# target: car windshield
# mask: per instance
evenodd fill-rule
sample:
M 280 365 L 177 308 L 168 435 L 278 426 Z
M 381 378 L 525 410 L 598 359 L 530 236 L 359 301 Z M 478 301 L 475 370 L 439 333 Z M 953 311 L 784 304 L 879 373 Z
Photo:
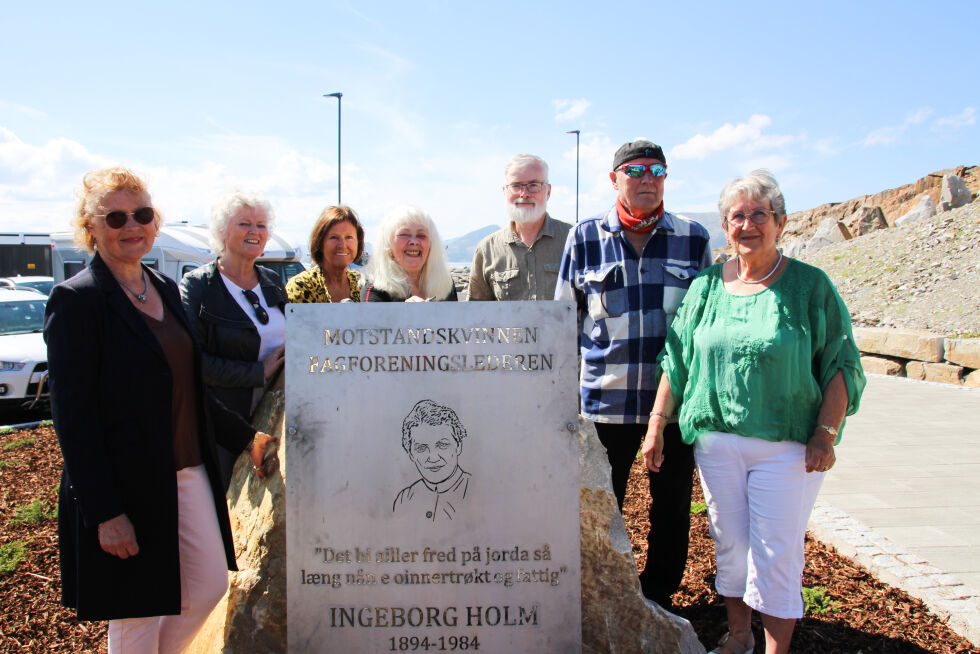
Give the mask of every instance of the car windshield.
M 29 287 L 39 291 L 49 296 L 54 283 L 53 280 L 37 280 L 35 281 L 21 281 L 16 285 Z
M 0 334 L 6 335 L 36 332 L 40 332 L 43 326 L 46 298 L 39 296 L 39 300 L 25 300 L 0 302 Z

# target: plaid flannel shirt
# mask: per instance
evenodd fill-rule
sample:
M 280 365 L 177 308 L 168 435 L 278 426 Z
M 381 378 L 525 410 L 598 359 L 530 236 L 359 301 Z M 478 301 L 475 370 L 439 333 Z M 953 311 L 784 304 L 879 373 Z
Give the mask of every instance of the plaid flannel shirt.
M 653 405 L 659 377 L 658 356 L 663 348 L 667 331 L 693 278 L 712 263 L 708 231 L 698 223 L 665 211 L 639 257 L 627 241 L 614 206 L 609 212 L 584 220 L 573 227 L 568 236 L 560 267 L 555 300 L 574 300 L 578 308 L 582 365 L 580 374 L 582 414 L 596 422 L 626 424 L 646 423 Z

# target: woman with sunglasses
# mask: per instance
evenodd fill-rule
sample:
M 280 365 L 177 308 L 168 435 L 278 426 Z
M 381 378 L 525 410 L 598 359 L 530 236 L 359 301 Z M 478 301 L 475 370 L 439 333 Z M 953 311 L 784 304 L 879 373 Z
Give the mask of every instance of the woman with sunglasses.
M 62 603 L 76 609 L 79 620 L 109 620 L 109 653 L 183 652 L 227 589 L 227 570 L 236 570 L 234 544 L 217 462 L 216 437 L 227 448 L 240 451 L 253 441 L 252 461 L 259 466 L 270 436 L 254 432 L 241 418 L 205 392 L 200 355 L 182 308 L 176 283 L 140 263 L 152 246 L 161 222 L 143 181 L 125 168 L 109 168 L 86 173 L 73 221 L 76 242 L 95 254 L 86 270 L 54 287 L 47 305 L 44 334 L 48 347 L 52 414 L 64 461 L 58 509 Z
M 290 303 L 326 303 L 348 301 L 359 302 L 361 277 L 359 272 L 348 269 L 351 263 L 360 261 L 364 248 L 364 231 L 354 211 L 348 206 L 330 206 L 322 212 L 313 228 L 309 242 L 310 255 L 315 265 L 291 278 L 285 287 Z
M 457 301 L 457 295 L 443 247 L 435 224 L 426 212 L 414 207 L 404 206 L 389 213 L 381 224 L 375 246 L 366 271 L 369 282 L 365 291 L 365 302 L 378 302 Z
M 847 308 L 822 270 L 783 256 L 776 244 L 787 222 L 784 198 L 772 174 L 760 169 L 727 184 L 718 204 L 724 228 L 735 257 L 702 272 L 692 283 L 668 332 L 662 363 L 663 373 L 642 451 L 647 466 L 656 473 L 663 462 L 663 432 L 676 407 L 683 441 L 692 443 L 708 510 L 717 563 L 716 590 L 725 600 L 729 630 L 713 653 L 748 654 L 755 650 L 750 618 L 753 610 L 761 612 L 767 654 L 788 653 L 795 622 L 804 613 L 801 591 L 806 525 L 824 475 L 833 466 L 845 416 L 857 411 L 865 382 Z
M 282 365 L 284 354 L 286 293 L 279 275 L 255 263 L 264 250 L 273 222 L 272 210 L 267 201 L 258 196 L 235 191 L 213 206 L 210 228 L 211 247 L 219 255 L 217 259 L 185 275 L 180 284 L 183 306 L 194 333 L 203 351 L 203 371 L 205 383 L 226 406 L 249 421 L 267 385 Z M 229 487 L 238 452 L 219 448 L 219 459 L 224 489 Z

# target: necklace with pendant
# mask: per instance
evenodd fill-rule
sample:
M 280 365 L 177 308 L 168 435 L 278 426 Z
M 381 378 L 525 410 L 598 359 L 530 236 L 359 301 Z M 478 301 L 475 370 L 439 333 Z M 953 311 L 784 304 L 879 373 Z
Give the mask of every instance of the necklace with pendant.
M 147 299 L 148 285 L 148 279 L 147 281 L 145 270 L 142 271 L 142 278 L 144 285 L 143 293 L 137 293 L 128 285 L 117 277 L 118 282 L 141 303 L 145 303 Z

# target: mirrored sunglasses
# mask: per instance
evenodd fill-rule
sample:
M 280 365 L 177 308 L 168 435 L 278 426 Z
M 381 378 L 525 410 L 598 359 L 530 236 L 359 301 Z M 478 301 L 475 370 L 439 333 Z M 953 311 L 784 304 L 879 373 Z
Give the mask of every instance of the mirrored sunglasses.
M 622 170 L 628 176 L 634 178 L 642 178 L 648 169 L 654 178 L 664 177 L 667 173 L 667 168 L 665 164 L 657 163 L 647 165 L 643 164 L 624 164 L 617 170 Z
M 107 226 L 113 229 L 121 229 L 127 222 L 130 215 L 139 225 L 146 225 L 150 223 L 154 220 L 155 214 L 153 207 L 143 207 L 134 210 L 131 214 L 120 210 L 110 212 L 106 214 L 101 214 L 104 218 Z

